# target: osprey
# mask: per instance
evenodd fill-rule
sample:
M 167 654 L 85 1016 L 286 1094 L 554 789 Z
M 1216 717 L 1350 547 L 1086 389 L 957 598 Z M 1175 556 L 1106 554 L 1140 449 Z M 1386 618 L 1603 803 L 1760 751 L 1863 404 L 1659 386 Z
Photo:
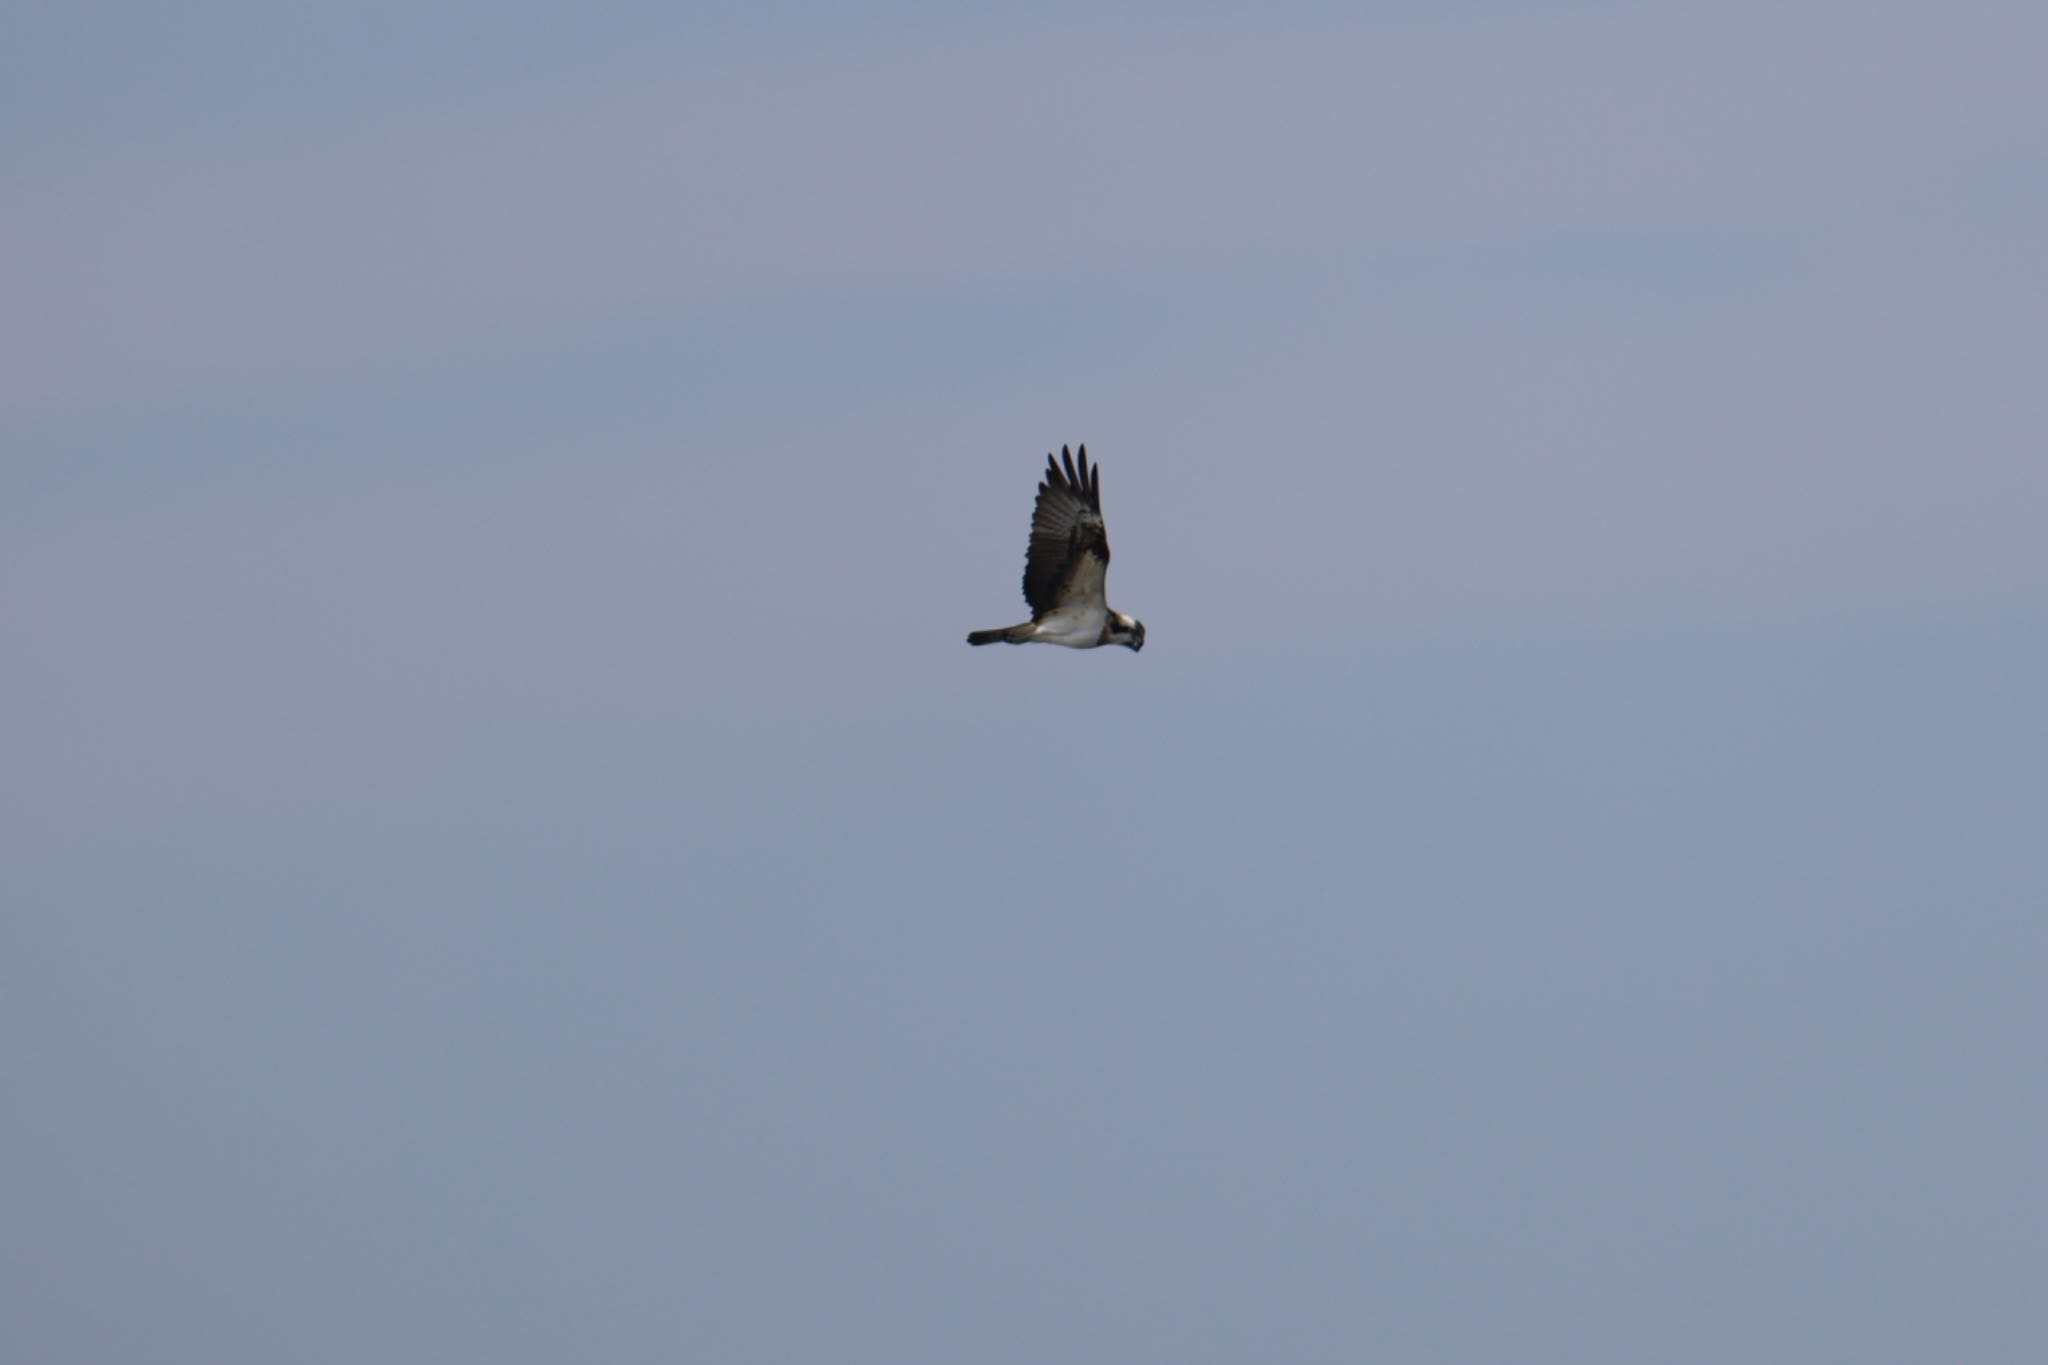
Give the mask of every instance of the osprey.
M 1078 460 L 1063 446 L 1058 463 L 1049 454 L 1046 477 L 1039 485 L 1023 582 L 1023 594 L 1032 611 L 1032 620 L 1012 627 L 971 632 L 966 639 L 970 645 L 1043 642 L 1084 649 L 1119 643 L 1137 652 L 1145 643 L 1144 624 L 1107 606 L 1105 582 L 1110 553 L 1100 501 L 1099 467 L 1091 468 L 1083 444 Z

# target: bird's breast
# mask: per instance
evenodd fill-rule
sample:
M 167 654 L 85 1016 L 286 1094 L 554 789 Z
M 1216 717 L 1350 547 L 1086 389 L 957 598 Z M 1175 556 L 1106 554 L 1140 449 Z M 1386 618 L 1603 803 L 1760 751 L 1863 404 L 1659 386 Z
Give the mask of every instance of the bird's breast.
M 1073 607 L 1063 607 L 1047 614 L 1034 623 L 1034 636 L 1042 641 L 1078 648 L 1094 647 L 1098 643 L 1108 615 L 1104 610 Z

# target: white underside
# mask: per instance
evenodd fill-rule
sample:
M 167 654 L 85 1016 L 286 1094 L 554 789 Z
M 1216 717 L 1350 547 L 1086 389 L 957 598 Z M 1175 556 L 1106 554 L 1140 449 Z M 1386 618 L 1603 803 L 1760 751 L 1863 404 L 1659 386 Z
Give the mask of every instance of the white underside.
M 1034 623 L 1032 640 L 1077 648 L 1092 648 L 1099 644 L 1108 613 L 1105 608 L 1063 607 L 1052 612 Z

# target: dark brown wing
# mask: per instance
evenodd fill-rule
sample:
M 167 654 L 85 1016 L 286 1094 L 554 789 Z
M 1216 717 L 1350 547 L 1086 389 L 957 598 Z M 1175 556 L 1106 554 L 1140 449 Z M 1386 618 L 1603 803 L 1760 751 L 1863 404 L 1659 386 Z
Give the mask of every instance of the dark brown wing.
M 1100 505 L 1099 469 L 1090 467 L 1084 444 L 1077 460 L 1064 446 L 1057 462 L 1049 454 L 1047 474 L 1039 486 L 1022 590 L 1035 618 L 1079 596 L 1101 600 L 1110 552 Z

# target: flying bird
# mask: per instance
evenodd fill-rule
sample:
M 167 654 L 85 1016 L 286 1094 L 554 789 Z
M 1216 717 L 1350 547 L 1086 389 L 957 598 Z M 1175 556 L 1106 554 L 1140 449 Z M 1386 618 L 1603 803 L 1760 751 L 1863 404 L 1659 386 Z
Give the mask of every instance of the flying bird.
M 1033 619 L 1013 627 L 975 631 L 966 636 L 969 645 L 1047 643 L 1084 650 L 1119 643 L 1137 652 L 1145 642 L 1144 623 L 1107 606 L 1106 573 L 1111 556 L 1100 502 L 1099 467 L 1091 468 L 1084 444 L 1077 458 L 1064 446 L 1057 462 L 1048 454 L 1047 472 L 1038 489 L 1022 590 Z

